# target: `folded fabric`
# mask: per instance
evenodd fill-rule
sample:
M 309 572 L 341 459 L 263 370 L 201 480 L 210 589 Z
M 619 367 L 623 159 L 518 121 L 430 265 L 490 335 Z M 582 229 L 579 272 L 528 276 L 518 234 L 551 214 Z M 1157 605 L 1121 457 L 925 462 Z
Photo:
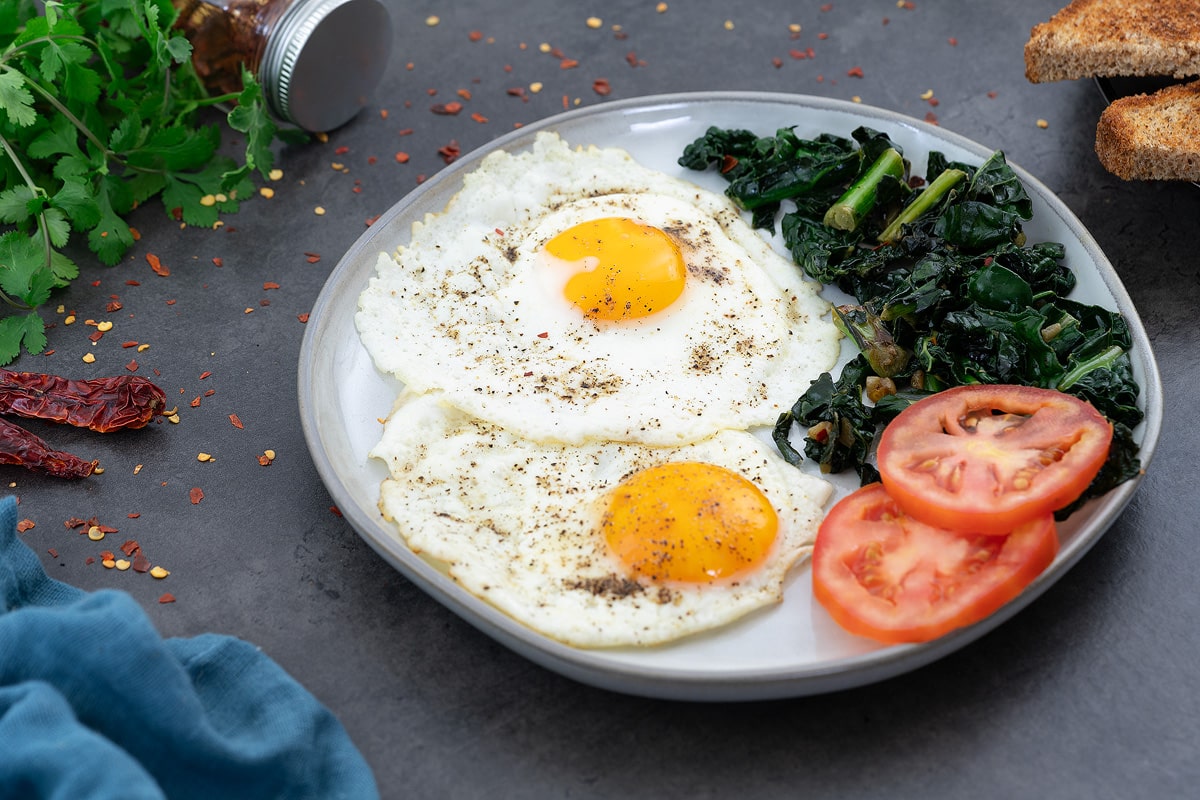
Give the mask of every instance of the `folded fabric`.
M 15 499 L 0 499 L 0 797 L 65 800 L 168 798 L 338 798 L 371 800 L 379 795 L 372 772 L 336 717 L 271 659 L 244 640 L 216 634 L 163 639 L 130 595 L 113 589 L 88 593 L 48 577 L 35 553 L 17 536 Z

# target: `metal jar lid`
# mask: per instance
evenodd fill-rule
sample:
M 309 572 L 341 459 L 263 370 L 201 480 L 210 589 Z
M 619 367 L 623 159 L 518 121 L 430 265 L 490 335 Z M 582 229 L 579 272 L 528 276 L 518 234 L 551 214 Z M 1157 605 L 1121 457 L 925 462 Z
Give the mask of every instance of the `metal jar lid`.
M 259 77 L 267 104 L 277 116 L 310 131 L 329 131 L 347 122 L 367 103 L 385 70 L 392 44 L 392 29 L 390 16 L 380 0 L 297 0 L 282 17 L 266 45 Z

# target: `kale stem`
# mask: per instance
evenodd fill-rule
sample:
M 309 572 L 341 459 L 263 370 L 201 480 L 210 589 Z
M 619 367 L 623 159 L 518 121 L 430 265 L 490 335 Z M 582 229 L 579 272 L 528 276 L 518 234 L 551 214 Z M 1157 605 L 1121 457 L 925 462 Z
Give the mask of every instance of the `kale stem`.
M 912 202 L 906 206 L 878 237 L 879 242 L 887 243 L 899 238 L 903 225 L 911 223 L 939 202 L 946 193 L 966 177 L 966 172 L 958 169 L 946 169 L 930 182 Z
M 900 153 L 893 148 L 886 148 L 863 175 L 849 187 L 846 191 L 827 211 L 823 220 L 825 225 L 842 231 L 854 231 L 866 215 L 870 213 L 876 202 L 880 182 L 887 176 L 902 180 L 904 173 L 904 161 Z
M 833 319 L 835 326 L 851 339 L 860 352 L 865 356 L 875 375 L 888 378 L 898 375 L 907 365 L 911 354 L 896 343 L 879 316 L 862 306 L 841 305 L 833 307 Z
M 1097 355 L 1076 365 L 1063 376 L 1056 387 L 1060 391 L 1065 391 L 1079 381 L 1088 373 L 1096 369 L 1106 368 L 1112 365 L 1125 351 L 1120 346 L 1112 345 Z

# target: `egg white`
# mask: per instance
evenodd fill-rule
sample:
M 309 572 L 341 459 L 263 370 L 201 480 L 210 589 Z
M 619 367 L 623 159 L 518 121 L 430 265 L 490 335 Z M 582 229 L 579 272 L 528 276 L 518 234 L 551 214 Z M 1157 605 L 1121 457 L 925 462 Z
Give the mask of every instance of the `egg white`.
M 379 370 L 393 374 L 414 391 L 443 391 L 446 402 L 531 439 L 575 444 L 606 440 L 672 445 L 696 441 L 719 431 L 771 424 L 836 359 L 840 343 L 827 306 L 814 285 L 752 229 L 726 197 L 637 164 L 626 152 L 614 149 L 574 149 L 554 134 L 542 133 L 527 153 L 493 152 L 471 173 L 445 211 L 414 225 L 410 243 L 378 258 L 377 273 L 360 297 L 356 326 Z M 668 310 L 639 320 L 614 323 L 588 320 L 556 291 L 537 264 L 546 240 L 585 219 L 623 215 L 670 232 L 689 265 L 685 295 Z
M 538 443 L 449 406 L 438 393 L 403 392 L 385 425 L 383 437 L 370 455 L 387 463 L 390 476 L 381 486 L 380 510 L 415 552 L 433 560 L 466 589 L 522 623 L 551 638 L 582 648 L 658 644 L 727 624 L 756 609 L 780 602 L 789 569 L 810 552 L 823 507 L 832 490 L 827 482 L 793 469 L 761 438 L 744 431 L 724 431 L 678 448 L 614 442 L 573 445 Z M 609 551 L 598 524 L 607 493 L 636 470 L 671 461 L 701 461 L 722 466 L 746 477 L 762 491 L 779 515 L 779 533 L 767 562 L 747 576 L 705 584 L 656 585 L 636 582 Z

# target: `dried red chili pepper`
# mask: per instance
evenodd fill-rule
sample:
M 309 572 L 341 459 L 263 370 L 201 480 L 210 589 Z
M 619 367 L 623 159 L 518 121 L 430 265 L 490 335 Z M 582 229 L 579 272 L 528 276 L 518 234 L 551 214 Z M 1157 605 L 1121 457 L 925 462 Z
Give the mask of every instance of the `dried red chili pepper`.
M 56 477 L 75 479 L 88 477 L 94 471 L 96 464 L 69 453 L 51 449 L 44 440 L 32 433 L 0 417 L 0 464 L 15 465 Z
M 61 422 L 103 433 L 121 429 L 142 428 L 165 409 L 165 393 L 151 381 L 141 376 L 124 375 L 91 379 L 72 379 L 32 372 L 16 372 L 0 369 L 0 413 L 10 413 L 25 417 Z

